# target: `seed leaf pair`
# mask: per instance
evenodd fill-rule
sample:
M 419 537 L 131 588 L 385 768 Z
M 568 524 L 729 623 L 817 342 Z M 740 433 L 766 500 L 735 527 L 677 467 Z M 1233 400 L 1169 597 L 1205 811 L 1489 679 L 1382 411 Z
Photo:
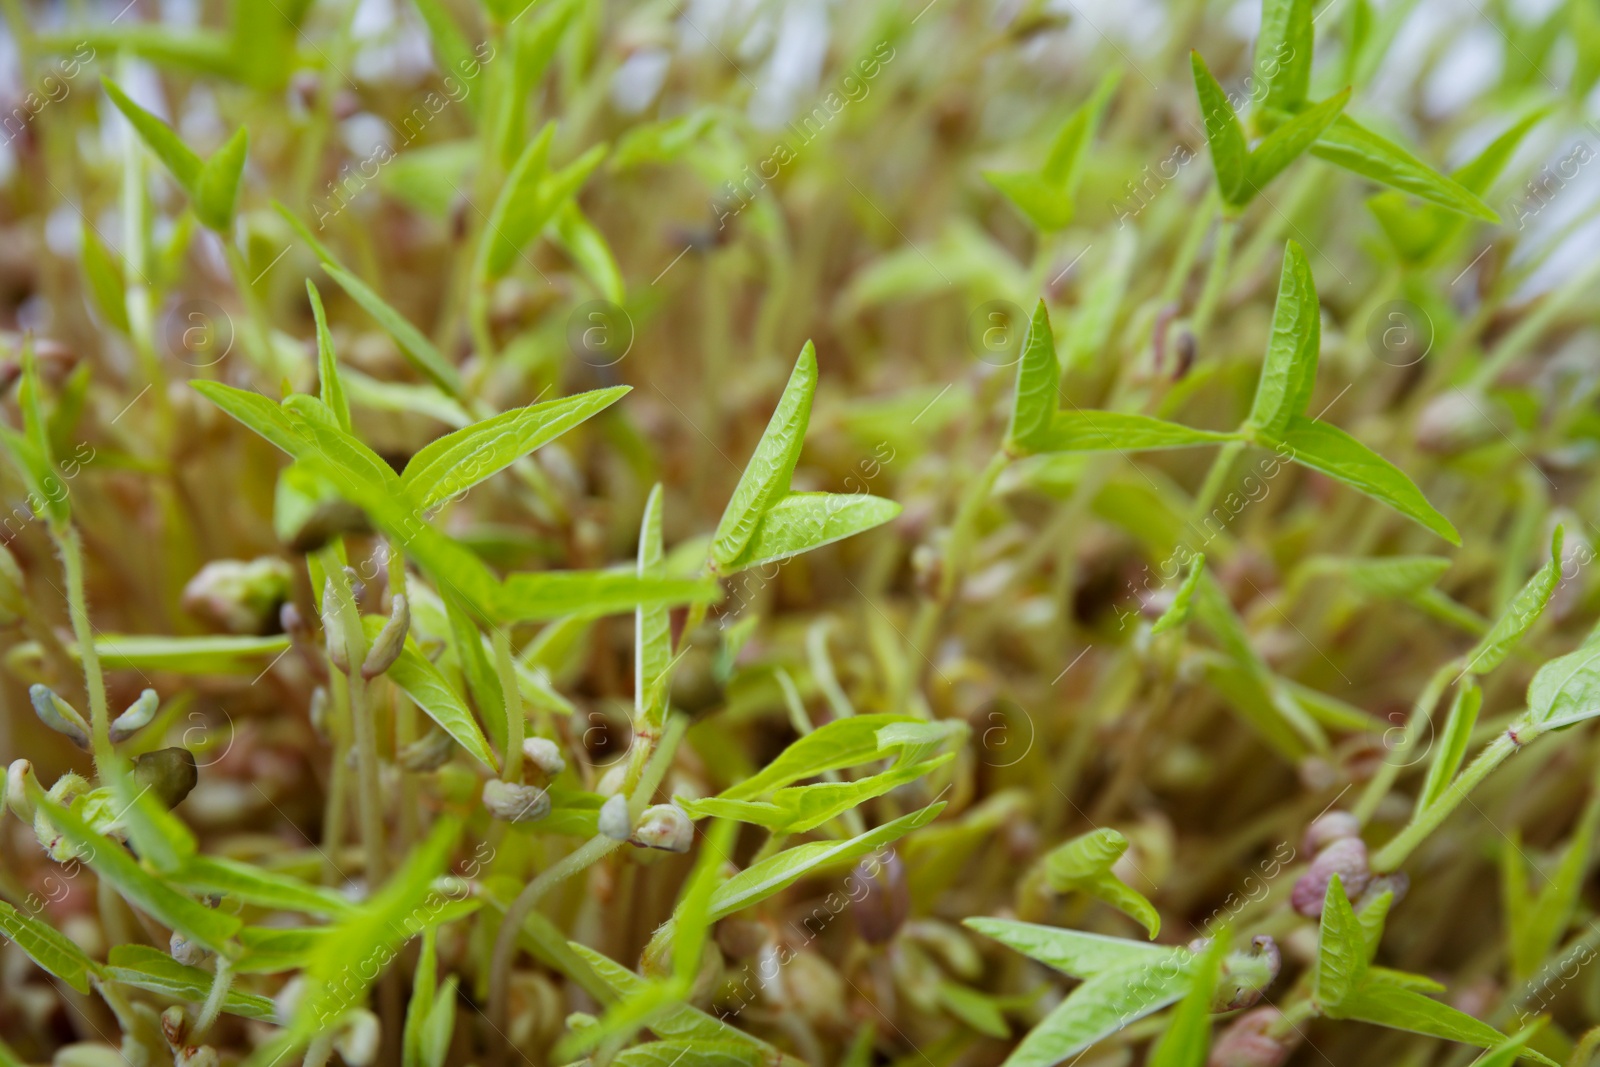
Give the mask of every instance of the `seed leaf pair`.
M 550 223 L 605 158 L 605 145 L 593 146 L 565 167 L 552 171 L 549 166 L 549 153 L 555 130 L 555 123 L 547 123 L 523 150 L 503 185 L 485 225 L 477 257 L 477 275 L 481 285 L 505 276 L 528 243 Z
M 203 224 L 216 232 L 226 235 L 233 223 L 239 187 L 246 158 L 248 137 L 244 127 L 239 127 L 230 139 L 207 160 L 203 160 L 179 138 L 170 126 L 131 100 L 121 88 L 107 78 L 101 78 L 106 93 L 131 124 L 140 138 L 162 163 L 191 199 L 196 215 Z
M 1386 893 L 1356 915 L 1337 875 L 1333 876 L 1326 891 L 1319 933 L 1317 964 L 1313 980 L 1313 1002 L 1324 1015 L 1336 1019 L 1354 1019 L 1392 1028 L 1487 1048 L 1500 1046 L 1507 1037 L 1480 1020 L 1425 995 L 1440 988 L 1424 977 L 1370 965 L 1392 895 Z M 1537 1052 L 1524 1051 L 1521 1057 L 1554 1066 L 1554 1062 Z
M 1252 151 L 1247 144 L 1244 129 L 1225 92 L 1197 52 L 1191 54 L 1192 68 L 1217 182 L 1224 204 L 1236 212 L 1246 206 L 1273 179 L 1310 148 L 1337 118 L 1351 95 L 1348 88 L 1320 103 L 1305 109 L 1273 130 Z
M 713 572 L 725 575 L 765 562 L 787 558 L 881 525 L 900 513 L 899 504 L 866 494 L 790 493 L 790 482 L 801 451 L 817 383 L 818 372 L 814 346 L 806 342 L 776 408 L 725 509 L 712 540 L 708 559 Z
M 1129 843 L 1120 832 L 1103 827 L 1075 838 L 1049 852 L 1040 862 L 1046 883 L 1058 893 L 1078 891 L 1094 897 L 1127 914 L 1144 927 L 1152 941 L 1160 930 L 1160 916 L 1148 899 L 1122 881 L 1112 872 L 1112 868 L 1127 850 Z
M 1067 227 L 1075 215 L 1077 195 L 1089 146 L 1097 131 L 1107 104 L 1119 81 L 1121 72 L 1115 69 L 1103 79 L 1089 99 L 1073 111 L 1056 136 L 1044 164 L 1036 171 L 985 171 L 983 177 L 1018 208 L 1040 232 L 1051 232 Z
M 1211 951 L 1197 953 L 1183 947 L 1161 946 L 1023 922 L 983 917 L 966 919 L 963 924 L 1082 982 L 1030 1032 L 1006 1060 L 1004 1067 L 1052 1067 L 1077 1055 L 1131 1023 L 1187 996 L 1199 982 L 1217 986 L 1220 974 L 1230 988 L 1261 989 L 1274 977 L 1265 959 L 1233 951 L 1217 961 Z

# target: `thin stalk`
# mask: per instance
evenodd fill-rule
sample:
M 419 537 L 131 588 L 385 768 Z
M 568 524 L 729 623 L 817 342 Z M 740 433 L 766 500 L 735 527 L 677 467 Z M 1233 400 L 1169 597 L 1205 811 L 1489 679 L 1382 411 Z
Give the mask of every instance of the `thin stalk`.
M 51 529 L 62 561 L 72 624 L 84 675 L 91 713 L 91 741 L 97 771 L 104 777 L 111 771 L 114 753 L 109 735 L 108 700 L 86 599 L 81 538 L 76 528 L 69 522 L 59 529 Z
M 523 710 L 520 690 L 511 654 L 509 634 L 504 627 L 494 626 L 493 642 L 497 673 L 502 690 L 506 719 L 506 746 L 501 777 L 508 782 L 520 781 L 523 754 L 522 749 L 526 722 Z
M 1244 449 L 1247 442 L 1236 440 L 1227 442 L 1220 447 L 1194 499 L 1190 517 L 1191 522 L 1199 522 L 1211 508 L 1227 479 L 1237 458 Z
M 250 347 L 254 350 L 258 364 L 263 370 L 276 375 L 281 368 L 272 344 L 272 337 L 267 314 L 249 279 L 249 268 L 229 235 L 218 235 L 234 282 L 245 305 L 250 324 L 250 332 L 254 335 Z
M 1207 230 L 1220 209 L 1220 200 L 1214 188 L 1205 197 L 1199 209 L 1194 214 L 1190 228 L 1186 232 L 1174 258 L 1161 294 L 1161 304 L 1169 304 L 1178 300 Z
M 1191 318 L 1190 327 L 1198 347 L 1202 341 L 1227 280 L 1233 243 L 1237 232 L 1238 223 L 1236 219 L 1223 215 L 1217 231 L 1212 258 L 1201 294 Z
M 211 1027 L 221 1012 L 227 995 L 232 985 L 233 975 L 230 961 L 225 957 L 219 955 L 216 959 L 216 969 L 212 986 L 192 1029 L 192 1033 L 196 1040 L 192 1043 L 198 1044 L 199 1040 Z
M 1437 669 L 1417 699 L 1405 726 L 1399 752 L 1403 754 L 1413 750 L 1425 724 L 1429 722 L 1433 709 L 1452 679 L 1458 676 L 1461 670 L 1461 663 L 1453 659 Z M 1407 764 L 1400 762 L 1384 762 L 1372 778 L 1352 812 L 1362 824 L 1368 821 Z
M 489 975 L 490 1001 L 488 1015 L 490 1029 L 495 1035 L 489 1057 L 490 1067 L 499 1067 L 504 1061 L 508 1043 L 505 1037 L 508 987 L 517 933 L 542 896 L 557 884 L 589 867 L 622 846 L 624 842 L 598 834 L 583 845 L 541 873 L 525 886 L 506 911 L 495 941 Z M 661 743 L 647 765 L 636 789 L 629 797 L 630 823 L 636 821 L 663 778 L 686 728 L 686 719 L 674 715 L 663 731 Z
M 1009 463 L 1011 458 L 1002 450 L 997 450 L 978 477 L 968 485 L 960 501 L 946 546 L 937 597 L 924 603 L 916 619 L 911 637 L 911 644 L 916 658 L 926 662 L 926 651 L 949 604 L 952 600 L 969 560 L 978 516 L 999 475 Z
M 1520 750 L 1521 746 L 1508 732 L 1492 741 L 1461 774 L 1447 791 L 1425 810 L 1417 813 L 1407 827 L 1378 851 L 1371 861 L 1371 868 L 1378 873 L 1386 873 L 1399 867 L 1416 847 L 1434 831 L 1465 797 L 1508 757 Z
M 387 873 L 383 836 L 383 813 L 375 732 L 366 704 L 366 686 L 360 668 L 367 647 L 359 611 L 341 561 L 331 554 L 325 560 L 324 567 L 336 601 L 345 644 L 345 652 L 350 669 L 346 676 L 352 732 L 357 756 L 358 788 L 358 810 L 368 883 L 375 887 Z

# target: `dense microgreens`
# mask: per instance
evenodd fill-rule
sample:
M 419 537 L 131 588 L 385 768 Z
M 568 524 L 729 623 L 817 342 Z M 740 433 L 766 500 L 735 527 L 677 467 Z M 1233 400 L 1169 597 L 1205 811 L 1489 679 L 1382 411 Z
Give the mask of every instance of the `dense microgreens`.
M 1238 49 L 1205 4 L 1171 3 L 1171 34 L 1133 58 L 1111 43 L 1043 80 L 1030 65 L 1070 38 L 1051 5 L 840 9 L 825 64 L 804 16 L 764 9 L 714 42 L 683 14 L 557 0 L 416 1 L 375 52 L 353 4 L 231 0 L 223 28 L 122 20 L 68 27 L 2 0 L 23 83 L 95 62 L 98 85 L 27 97 L 28 135 L 7 147 L 7 238 L 50 264 L 17 268 L 11 424 L 0 427 L 11 513 L 0 558 L 7 832 L 0 840 L 0 1063 L 158 1065 L 581 1063 L 652 1066 L 1109 1063 L 1233 1067 L 1305 1062 L 1439 1062 L 1589 1064 L 1600 1045 L 1590 962 L 1600 781 L 1582 724 L 1600 714 L 1600 625 L 1584 634 L 1597 394 L 1588 324 L 1599 266 L 1563 267 L 1548 244 L 1519 243 L 1487 201 L 1529 170 L 1539 131 L 1577 126 L 1600 72 L 1600 20 L 1587 0 L 1538 14 L 1480 11 L 1507 43 L 1498 85 L 1445 132 L 1470 151 L 1404 148 L 1371 90 L 1413 5 L 1265 0 L 1241 96 L 1207 64 Z M 1507 202 L 1518 231 L 1562 191 L 1548 171 Z M 438 69 L 422 89 L 395 72 L 420 35 Z M 74 1045 L 23 956 L 70 993 Z M 679 228 L 680 204 L 710 190 L 713 223 Z M 714 50 L 663 47 L 678 18 Z M 738 64 L 772 47 L 760 88 Z

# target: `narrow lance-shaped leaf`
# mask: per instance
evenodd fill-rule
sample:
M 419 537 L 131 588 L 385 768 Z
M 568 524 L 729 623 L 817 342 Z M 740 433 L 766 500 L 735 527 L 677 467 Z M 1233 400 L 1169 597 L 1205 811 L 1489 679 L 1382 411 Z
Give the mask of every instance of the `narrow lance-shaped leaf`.
M 726 574 L 794 556 L 874 528 L 892 520 L 901 512 L 901 506 L 896 502 L 867 494 L 793 493 L 777 501 L 762 516 L 741 554 L 720 569 Z
M 1279 174 L 1308 150 L 1338 116 L 1348 102 L 1352 90 L 1348 88 L 1307 109 L 1279 127 L 1262 140 L 1250 154 L 1246 166 L 1246 184 L 1251 195 L 1258 193 Z
M 431 719 L 447 733 L 470 755 L 491 770 L 498 771 L 498 762 L 481 728 L 463 699 L 450 684 L 441 671 L 418 650 L 413 642 L 408 641 L 400 656 L 384 675 L 396 685 Z
M 881 757 L 884 750 L 879 738 L 879 729 L 897 723 L 917 723 L 922 721 L 913 716 L 878 713 L 834 719 L 796 740 L 759 772 L 730 787 L 720 796 L 731 799 L 756 797 L 806 778 L 819 776 L 827 772 L 861 764 Z
M 353 431 L 348 400 L 345 394 L 320 293 L 309 277 L 306 281 L 307 292 L 314 316 L 318 353 L 319 397 L 333 413 L 340 428 L 348 433 Z
M 1041 450 L 1037 447 L 1046 439 L 1052 422 L 1060 405 L 1059 386 L 1059 367 L 1046 305 L 1041 298 L 1033 314 L 1024 343 L 1020 360 L 1006 442 L 1014 451 L 1027 452 Z
M 1561 579 L 1564 527 L 1558 525 L 1553 532 L 1550 557 L 1514 596 L 1500 617 L 1467 658 L 1466 670 L 1479 675 L 1487 674 L 1500 665 L 1516 644 L 1540 618 Z
M 1493 223 L 1499 223 L 1499 216 L 1478 197 L 1425 164 L 1397 145 L 1362 126 L 1347 116 L 1342 115 L 1328 127 L 1311 150 L 1313 154 L 1338 166 L 1459 213 Z
M 635 714 L 637 722 L 648 730 L 659 731 L 664 718 L 668 677 L 671 659 L 671 627 L 669 609 L 660 603 L 635 608 Z M 641 521 L 636 572 L 641 579 L 659 576 L 664 571 L 663 518 L 664 490 L 658 482 L 649 495 Z
M 165 166 L 185 192 L 193 196 L 204 165 L 200 157 L 182 141 L 170 126 L 134 102 L 122 89 L 109 79 L 102 77 L 102 84 L 108 96 L 129 121 L 140 138 Z
M 1255 49 L 1253 70 L 1256 76 L 1264 78 L 1269 86 L 1264 102 L 1271 107 L 1294 111 L 1305 101 L 1309 86 L 1313 62 L 1314 30 L 1311 0 L 1263 0 L 1261 25 Z
M 1267 351 L 1247 425 L 1258 428 L 1274 436 L 1282 435 L 1292 417 L 1303 414 L 1313 393 L 1320 349 L 1320 309 L 1308 261 L 1299 245 L 1291 240 L 1286 246 Z
M 125 335 L 130 329 L 127 311 L 125 282 L 121 265 L 100 239 L 92 225 L 85 219 L 82 229 L 82 264 L 95 310 L 104 322 Z
M 1272 442 L 1286 447 L 1294 460 L 1346 484 L 1408 517 L 1453 544 L 1460 545 L 1460 539 L 1452 524 L 1436 510 L 1403 472 L 1342 430 L 1325 422 L 1296 415 L 1291 417 L 1281 437 Z
M 173 882 L 197 893 L 222 895 L 257 907 L 323 916 L 338 916 L 349 912 L 354 906 L 342 896 L 332 890 L 312 885 L 292 876 L 229 858 L 195 855 L 171 877 Z
M 195 213 L 202 223 L 226 238 L 233 224 L 238 194 L 248 149 L 248 136 L 245 128 L 241 126 L 202 166 L 192 191 Z
M 0 933 L 20 947 L 39 967 L 65 982 L 79 993 L 86 994 L 90 991 L 89 976 L 98 972 L 100 965 L 90 959 L 77 944 L 49 924 L 22 912 L 8 903 L 0 901 Z
M 334 1025 L 349 1009 L 363 1002 L 367 990 L 401 945 L 427 926 L 451 900 L 431 888 L 434 879 L 443 871 L 464 825 L 458 816 L 446 813 L 437 820 L 427 838 L 414 847 L 399 870 L 358 910 L 328 933 L 305 970 L 306 986 L 290 1030 L 290 1040 L 301 1041 Z
M 818 370 L 814 346 L 807 340 L 778 404 L 728 503 L 714 535 L 710 551 L 710 560 L 717 569 L 739 558 L 750 540 L 762 515 L 789 491 L 790 481 L 802 447 L 817 383 Z
M 932 821 L 945 805 L 938 802 L 847 840 L 806 843 L 778 853 L 749 867 L 722 884 L 712 895 L 710 913 L 713 921 L 753 905 L 777 893 L 811 872 L 852 862 Z
M 1225 930 L 1219 930 L 1213 936 L 1192 973 L 1190 986 L 1172 1015 L 1166 1031 L 1153 1048 L 1147 1060 L 1146 1067 L 1204 1067 L 1210 1045 L 1211 1027 L 1209 1015 L 1228 947 L 1228 938 Z
M 506 579 L 499 603 L 499 618 L 507 622 L 544 621 L 574 616 L 587 618 L 632 611 L 642 604 L 675 605 L 715 602 L 722 594 L 715 578 L 682 579 L 663 577 L 643 577 L 624 571 L 548 571 L 516 573 Z
M 1097 410 L 1058 411 L 1047 432 L 1039 437 L 1033 450 L 1039 452 L 1147 451 L 1192 447 L 1238 440 L 1238 434 L 1195 429 L 1145 415 Z
M 1114 829 L 1102 828 L 1077 837 L 1060 846 L 1044 857 L 1041 863 L 1046 881 L 1056 892 L 1079 891 L 1092 896 L 1127 914 L 1144 927 L 1152 941 L 1159 933 L 1160 917 L 1153 905 L 1141 894 L 1124 883 L 1111 870 L 1128 848 L 1128 840 Z
M 1361 925 L 1358 921 L 1338 875 L 1333 875 L 1326 890 L 1320 923 L 1316 967 L 1313 982 L 1313 998 L 1323 1011 L 1333 1014 L 1364 981 L 1368 967 L 1366 947 Z
M 1152 635 L 1158 635 L 1183 625 L 1189 618 L 1192 602 L 1205 562 L 1204 553 L 1196 555 L 1190 564 L 1189 572 L 1175 594 L 1172 603 L 1153 624 L 1151 630 Z
M 401 477 L 401 484 L 423 509 L 432 507 L 490 477 L 613 404 L 631 390 L 629 386 L 616 386 L 509 410 L 429 442 L 411 458 Z
M 202 947 L 226 956 L 236 951 L 229 941 L 243 924 L 237 917 L 212 910 L 171 888 L 145 871 L 119 844 L 90 828 L 76 812 L 41 796 L 37 802 L 50 821 L 91 869 L 129 902 Z
M 424 334 L 357 277 L 332 263 L 324 262 L 324 269 L 396 342 L 405 358 L 418 370 L 451 396 L 458 399 L 462 396 L 462 384 L 459 372 Z
M 1243 129 L 1222 88 L 1211 73 L 1198 52 L 1191 52 L 1191 64 L 1206 134 L 1220 193 L 1225 203 L 1232 205 L 1247 201 L 1246 178 L 1248 151 Z
M 111 948 L 105 970 L 107 978 L 114 982 L 196 1004 L 205 1003 L 216 978 L 212 973 L 179 962 L 167 953 L 146 945 L 124 944 Z M 234 989 L 223 996 L 222 1011 L 236 1016 L 266 1022 L 276 1022 L 273 1001 L 268 997 Z
M 1434 748 L 1434 757 L 1416 803 L 1415 812 L 1422 812 L 1444 794 L 1461 766 L 1474 728 L 1482 701 L 1482 690 L 1472 678 L 1468 677 L 1459 685 Z
M 481 284 L 504 274 L 531 234 L 520 220 L 527 217 L 537 204 L 540 184 L 548 172 L 548 157 L 555 130 L 554 122 L 547 122 L 522 150 L 507 176 L 485 223 L 477 258 L 476 270 Z

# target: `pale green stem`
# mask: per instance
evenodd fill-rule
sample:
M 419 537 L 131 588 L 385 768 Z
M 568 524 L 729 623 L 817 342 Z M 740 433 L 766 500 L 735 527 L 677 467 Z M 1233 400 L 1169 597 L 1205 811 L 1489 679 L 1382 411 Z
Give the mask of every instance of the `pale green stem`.
M 366 689 L 360 666 L 365 656 L 366 640 L 358 608 L 342 563 L 333 552 L 325 554 L 324 569 L 331 584 L 344 634 L 345 652 L 350 669 L 347 675 L 350 715 L 357 758 L 358 782 L 358 815 L 366 860 L 365 867 L 369 885 L 376 886 L 387 872 L 383 838 L 383 811 L 378 770 L 378 757 L 373 725 L 366 703 Z
M 232 985 L 233 974 L 230 961 L 225 957 L 218 955 L 216 959 L 216 970 L 211 989 L 192 1029 L 195 1039 L 194 1044 L 200 1044 L 199 1039 L 208 1031 L 222 1011 L 226 997 Z
M 332 1054 L 333 1034 L 321 1034 L 311 1039 L 307 1047 L 302 1067 L 325 1067 Z
M 497 1035 L 489 1059 L 491 1067 L 503 1062 L 506 1049 L 507 990 L 518 931 L 543 895 L 557 884 L 587 868 L 622 846 L 624 842 L 598 834 L 583 845 L 541 873 L 525 886 L 507 909 L 496 938 L 489 974 L 490 1001 L 488 1015 L 491 1031 Z M 660 743 L 646 766 L 635 791 L 629 795 L 629 824 L 636 822 L 665 775 L 688 723 L 682 716 L 673 716 L 666 724 Z
M 1519 750 L 1521 745 L 1507 733 L 1500 736 L 1490 743 L 1462 773 L 1445 793 L 1426 809 L 1415 814 L 1411 823 L 1398 835 L 1381 848 L 1372 859 L 1371 868 L 1378 873 L 1386 873 L 1399 867 L 1414 849 L 1434 831 L 1465 797 L 1508 757 Z
M 1238 224 L 1236 220 L 1224 215 L 1219 225 L 1215 240 L 1212 259 L 1201 294 L 1191 318 L 1190 327 L 1198 347 L 1202 341 L 1227 281 L 1231 254 Z
M 272 335 L 265 310 L 251 283 L 248 266 L 229 235 L 220 233 L 219 237 L 236 287 L 245 305 L 250 323 L 250 332 L 254 335 L 249 347 L 254 351 L 259 367 L 269 373 L 277 376 L 281 369 L 272 343 Z
M 1194 499 L 1190 515 L 1190 522 L 1200 522 L 1211 508 L 1227 479 L 1237 458 L 1247 443 L 1243 441 L 1236 440 L 1224 443 L 1219 449 Z
M 508 782 L 520 781 L 522 765 L 522 752 L 525 724 L 521 695 L 511 654 L 509 633 L 502 627 L 494 626 L 493 642 L 497 672 L 502 690 L 506 721 L 505 726 L 506 746 L 501 777 Z
M 1404 729 L 1401 745 L 1390 754 L 1390 759 L 1382 764 L 1370 781 L 1352 812 L 1360 822 L 1367 823 L 1402 771 L 1407 765 L 1406 756 L 1414 750 L 1424 727 L 1430 720 L 1433 709 L 1451 680 L 1461 673 L 1461 663 L 1455 659 L 1441 666 L 1430 678 L 1415 703 Z
M 1220 201 L 1214 188 L 1207 195 L 1201 209 L 1196 212 L 1174 259 L 1161 295 L 1161 303 L 1170 304 L 1178 300 L 1207 230 L 1218 212 Z
M 90 706 L 92 748 L 97 769 L 103 778 L 112 771 L 111 764 L 114 754 L 109 735 L 108 700 L 86 600 L 81 536 L 70 522 L 52 531 L 62 562 L 66 581 L 70 615 L 84 675 Z

